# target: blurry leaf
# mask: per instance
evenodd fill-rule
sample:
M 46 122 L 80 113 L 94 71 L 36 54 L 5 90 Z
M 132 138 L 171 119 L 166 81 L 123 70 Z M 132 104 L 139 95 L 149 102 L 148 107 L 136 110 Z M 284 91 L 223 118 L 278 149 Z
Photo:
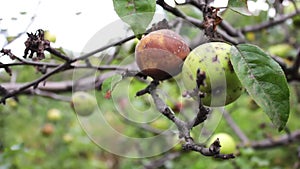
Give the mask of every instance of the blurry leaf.
M 244 15 L 248 15 L 248 16 L 252 15 L 248 9 L 247 2 L 247 0 L 229 0 L 228 3 L 228 8 L 229 8 L 234 11 Z
M 14 39 L 15 41 L 16 36 L 7 36 L 6 38 L 8 42 L 9 43 L 13 41 Z
M 19 143 L 21 144 L 16 144 L 10 147 L 11 152 L 12 151 L 16 151 L 20 150 L 24 148 L 24 143 Z
M 19 13 L 21 14 L 19 15 L 26 15 L 28 13 L 24 11 L 23 11 Z
M 104 82 L 102 84 L 101 91 L 104 97 L 104 98 L 109 99 L 110 99 L 111 95 L 112 92 L 117 84 L 122 80 L 122 76 L 118 74 L 116 75 L 114 75 L 104 80 Z
M 255 101 L 264 111 L 269 117 L 275 126 L 281 131 L 285 126 L 288 119 L 290 110 L 289 97 L 289 90 L 285 75 L 278 63 L 276 62 L 263 51 L 258 47 L 253 45 L 247 44 L 239 44 L 237 48 L 232 48 L 231 53 L 232 54 L 231 61 L 234 69 L 238 77 L 243 85 L 251 96 Z
M 261 167 L 266 167 L 270 165 L 270 163 L 268 159 L 266 160 L 255 156 L 251 158 L 251 163 L 254 163 L 256 166 Z
M 135 34 L 136 35 L 144 33 L 152 20 L 156 7 L 156 1 L 154 0 L 113 0 L 114 8 L 119 17 L 125 22 L 130 25 L 131 28 Z

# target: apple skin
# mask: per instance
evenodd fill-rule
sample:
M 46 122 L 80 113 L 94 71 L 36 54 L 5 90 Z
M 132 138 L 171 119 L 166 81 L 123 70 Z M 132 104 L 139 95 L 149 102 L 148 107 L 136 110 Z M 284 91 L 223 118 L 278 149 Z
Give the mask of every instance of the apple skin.
M 63 139 L 64 143 L 68 143 L 67 144 L 71 143 L 74 139 L 72 135 L 68 133 L 63 135 Z
M 71 102 L 71 106 L 76 114 L 80 116 L 88 116 L 92 114 L 97 106 L 97 102 L 95 98 L 91 95 L 88 93 L 82 91 L 78 91 L 78 92 L 73 93 Z
M 190 91 L 196 88 L 196 78 L 197 70 L 200 69 L 201 73 L 205 73 L 206 77 L 204 81 L 205 85 L 200 85 L 200 91 L 206 95 L 202 99 L 202 103 L 207 106 L 214 107 L 218 107 L 227 105 L 231 103 L 237 99 L 243 93 L 243 88 L 239 80 L 234 71 L 230 61 L 231 54 L 230 56 L 231 45 L 221 42 L 211 42 L 200 45 L 190 52 L 185 61 L 182 70 L 182 77 L 185 88 Z
M 150 127 L 151 126 L 156 129 L 162 130 L 166 130 L 170 128 L 170 124 L 168 120 L 169 119 L 162 118 L 158 118 L 160 119 L 157 119 L 150 123 Z
M 282 58 L 286 58 L 291 55 L 292 55 L 291 51 L 293 50 L 293 46 L 292 46 L 288 44 L 276 44 L 278 45 L 274 45 L 270 47 L 269 48 L 268 50 L 271 55 L 273 55 L 278 56 Z
M 18 104 L 17 101 L 12 98 L 8 98 L 6 101 L 7 105 L 12 108 L 16 108 Z
M 47 29 L 44 33 L 44 39 L 49 40 L 51 42 L 55 43 L 56 41 L 56 36 L 49 31 Z
M 207 147 L 208 147 L 218 138 L 219 138 L 220 144 L 221 145 L 220 149 L 220 153 L 223 154 L 228 154 L 235 153 L 237 149 L 236 148 L 236 144 L 234 140 L 229 134 L 225 133 L 217 133 L 215 134 L 211 137 L 210 138 L 208 142 L 207 143 Z
M 138 43 L 135 49 L 135 54 L 136 62 L 142 73 L 153 78 L 155 80 L 163 80 L 168 79 L 180 73 L 182 68 L 183 61 L 189 53 L 190 51 L 188 46 L 182 37 L 173 31 L 166 29 L 162 29 L 160 30 L 154 31 L 143 37 Z
M 42 127 L 41 132 L 44 136 L 49 136 L 53 134 L 55 126 L 54 128 L 53 124 L 49 123 L 47 123 Z
M 54 109 L 49 109 L 47 113 L 47 119 L 51 121 L 59 121 L 61 118 L 61 114 L 60 110 L 53 108 Z

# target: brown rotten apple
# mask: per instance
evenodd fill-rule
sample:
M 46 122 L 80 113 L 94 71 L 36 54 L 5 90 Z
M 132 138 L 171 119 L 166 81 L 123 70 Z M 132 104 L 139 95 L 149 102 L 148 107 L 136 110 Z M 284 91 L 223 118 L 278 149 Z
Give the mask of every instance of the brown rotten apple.
M 155 80 L 164 80 L 176 75 L 181 72 L 183 62 L 186 57 L 190 51 L 188 46 L 182 37 L 173 31 L 171 30 L 163 29 L 161 30 L 154 31 L 143 37 L 137 45 L 135 51 L 136 62 L 142 73 L 153 78 Z

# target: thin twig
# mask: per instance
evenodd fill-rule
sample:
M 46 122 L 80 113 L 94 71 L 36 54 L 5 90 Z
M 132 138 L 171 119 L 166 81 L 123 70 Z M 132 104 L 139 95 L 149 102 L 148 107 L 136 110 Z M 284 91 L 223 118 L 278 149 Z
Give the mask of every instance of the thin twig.
M 295 130 L 297 131 L 294 131 L 288 135 L 288 134 L 283 135 L 278 137 L 278 138 L 271 139 L 267 139 L 259 141 L 251 141 L 249 146 L 255 149 L 263 149 L 272 148 L 289 144 L 293 142 L 299 142 L 300 140 L 300 130 Z
M 66 102 L 70 102 L 71 100 L 71 98 L 66 96 L 56 94 L 56 93 L 49 92 L 40 90 L 35 90 L 34 89 L 33 94 L 41 96 L 46 97 L 57 100 Z
M 52 70 L 45 74 L 39 78 L 31 82 L 26 84 L 18 89 L 8 93 L 8 94 L 4 96 L 0 99 L 0 103 L 4 103 L 7 98 L 12 97 L 17 95 L 23 91 L 31 87 L 37 87 L 39 83 L 45 80 L 53 75 L 65 70 L 72 68 L 71 64 L 79 60 L 83 60 L 97 53 L 107 49 L 114 46 L 120 45 L 136 37 L 134 35 L 123 39 L 121 39 L 121 40 L 105 46 L 93 51 L 83 55 L 77 58 L 70 60 L 67 59 L 65 63 L 60 65 L 59 65 Z M 24 63 L 29 64 L 33 64 L 37 65 L 37 63 L 28 63 L 27 61 Z M 19 61 L 23 61 L 23 59 L 21 59 L 17 57 L 17 58 Z M 62 57 L 65 58 L 69 58 L 66 56 Z M 54 54 L 58 54 L 56 53 L 54 52 Z M 113 68 L 111 69 L 115 69 L 117 68 Z M 40 63 L 39 66 L 41 66 Z M 98 67 L 99 69 L 101 68 L 99 67 Z
M 2 48 L 6 48 L 5 47 L 13 42 L 19 38 L 26 33 L 29 28 L 34 22 L 35 19 L 37 15 L 37 11 L 39 10 L 36 10 L 36 11 L 31 17 L 30 21 L 24 30 L 16 35 L 13 39 L 13 40 L 10 41 L 6 44 L 2 46 Z M 38 2 L 37 9 L 41 3 L 41 1 L 38 1 Z
M 247 145 L 250 142 L 249 139 L 236 123 L 234 121 L 228 111 L 224 110 L 223 112 L 223 116 L 225 119 L 227 123 L 232 129 L 236 134 L 242 142 L 243 145 Z
M 198 19 L 191 17 L 188 16 L 183 13 L 176 8 L 169 6 L 166 2 L 165 4 L 164 0 L 157 0 L 156 3 L 162 7 L 162 8 L 176 16 L 182 18 L 192 24 L 199 28 L 203 29 L 204 28 L 202 22 L 201 23 Z
M 85 54 L 76 58 L 71 61 L 72 62 L 74 62 L 80 60 L 84 60 L 91 56 L 92 56 L 100 52 L 112 47 L 120 45 L 126 42 L 135 38 L 137 37 L 135 35 L 131 35 L 131 36 L 125 38 L 113 43 L 107 45 L 99 48 L 95 50 Z
M 195 151 L 205 156 L 211 156 L 215 158 L 226 159 L 230 159 L 236 157 L 232 154 L 220 154 L 220 143 L 218 139 L 208 148 L 207 149 L 204 145 L 196 144 L 193 139 L 190 135 L 190 129 L 189 123 L 186 122 L 178 118 L 172 110 L 172 109 L 167 106 L 166 104 L 159 96 L 156 89 L 157 85 L 152 83 L 149 85 L 143 90 L 141 91 L 147 91 L 142 93 L 145 93 L 143 94 L 150 93 L 151 96 L 158 111 L 170 120 L 175 124 L 179 132 L 179 138 L 184 138 L 185 142 L 183 145 L 183 149 L 186 150 Z
M 244 33 L 250 32 L 254 32 L 261 31 L 261 30 L 269 28 L 282 23 L 289 19 L 294 17 L 300 14 L 300 11 L 298 10 L 290 14 L 284 15 L 279 16 L 275 18 L 272 20 L 266 21 L 261 23 L 257 25 L 256 25 L 247 26 L 243 28 L 240 30 Z

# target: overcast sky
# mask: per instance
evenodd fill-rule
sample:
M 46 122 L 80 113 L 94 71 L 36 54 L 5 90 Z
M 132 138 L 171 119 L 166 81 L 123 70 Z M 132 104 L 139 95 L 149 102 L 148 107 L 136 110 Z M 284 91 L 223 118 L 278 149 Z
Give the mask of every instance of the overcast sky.
M 7 29 L 9 35 L 14 35 L 25 30 L 29 24 L 32 16 L 37 15 L 27 31 L 34 32 L 38 29 L 47 29 L 56 35 L 57 39 L 55 46 L 62 46 L 67 49 L 79 51 L 82 49 L 88 39 L 97 31 L 106 25 L 118 19 L 118 18 L 113 9 L 113 5 L 111 0 L 34 0 L 7 0 L 2 2 L 0 8 L 0 29 Z M 7 48 L 19 48 L 20 44 L 22 45 L 26 36 L 23 37 L 6 47 Z M 0 46 L 3 46 L 4 40 L 0 38 Z M 20 12 L 27 12 L 24 16 Z

